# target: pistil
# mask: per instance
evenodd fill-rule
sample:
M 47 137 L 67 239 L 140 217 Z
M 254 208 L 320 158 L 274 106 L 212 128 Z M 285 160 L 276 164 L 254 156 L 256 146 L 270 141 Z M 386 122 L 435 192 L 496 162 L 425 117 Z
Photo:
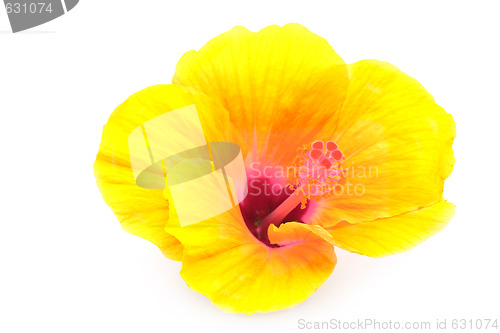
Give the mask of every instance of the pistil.
M 283 222 L 285 217 L 302 202 L 306 200 L 306 192 L 301 189 L 303 188 L 298 188 L 273 211 L 263 219 L 257 229 L 257 233 L 260 235 L 267 233 L 268 228 L 272 224 L 279 226 Z
M 343 177 L 345 170 L 342 169 L 341 162 L 343 155 L 336 143 L 329 141 L 325 143 L 322 141 L 316 141 L 309 145 L 306 145 L 298 149 L 298 153 L 293 166 L 294 174 L 291 178 L 292 183 L 289 188 L 296 190 L 267 216 L 262 220 L 257 228 L 257 233 L 260 239 L 266 238 L 268 229 L 271 224 L 278 226 L 282 223 L 289 222 L 284 220 L 300 203 L 303 210 L 306 206 L 307 200 L 313 199 L 317 201 L 331 196 Z

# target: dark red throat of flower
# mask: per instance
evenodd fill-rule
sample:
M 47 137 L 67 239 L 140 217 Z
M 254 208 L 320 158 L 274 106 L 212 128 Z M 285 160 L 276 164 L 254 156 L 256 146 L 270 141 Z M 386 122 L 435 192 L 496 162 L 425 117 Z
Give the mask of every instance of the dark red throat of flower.
M 281 206 L 290 196 L 294 196 L 294 191 L 289 189 L 287 186 L 284 187 L 269 178 L 263 177 L 248 179 L 248 195 L 240 205 L 241 212 L 247 227 L 255 237 L 265 244 L 271 247 L 279 247 L 275 244 L 270 244 L 267 231 L 270 223 L 265 223 L 265 218 Z M 303 210 L 300 206 L 300 199 L 293 209 L 277 223 L 275 225 L 291 221 L 305 223 L 304 218 L 311 208 L 308 204 Z
M 280 185 L 284 182 L 274 177 L 248 177 L 248 195 L 240 205 L 241 212 L 247 226 L 254 236 L 270 247 L 278 247 L 278 245 L 270 244 L 267 231 L 271 223 L 277 226 L 283 223 L 290 222 L 307 223 L 306 219 L 316 202 L 324 198 L 330 197 L 343 177 L 344 171 L 341 167 L 342 153 L 334 142 L 330 141 L 325 143 L 321 141 L 317 141 L 297 149 L 298 154 L 291 169 L 293 173 L 288 176 L 288 185 Z

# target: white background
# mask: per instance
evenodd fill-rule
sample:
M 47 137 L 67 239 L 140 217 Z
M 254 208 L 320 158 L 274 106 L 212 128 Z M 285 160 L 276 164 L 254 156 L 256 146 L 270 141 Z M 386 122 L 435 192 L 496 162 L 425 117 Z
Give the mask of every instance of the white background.
M 373 318 L 380 321 L 430 321 L 459 318 L 497 318 L 500 325 L 499 254 L 500 250 L 499 187 L 499 93 L 499 3 L 494 1 L 446 2 L 267 1 L 115 1 L 82 0 L 72 11 L 60 18 L 23 33 L 11 34 L 6 13 L 0 8 L 1 207 L 0 252 L 0 331 L 7 332 L 287 332 L 299 331 L 298 320 L 319 321 Z M 102 128 L 112 110 L 132 93 L 153 84 L 170 83 L 178 58 L 187 50 L 200 48 L 206 41 L 238 24 L 256 31 L 268 25 L 298 22 L 326 39 L 348 64 L 366 57 L 388 61 L 420 81 L 456 120 L 458 135 L 454 145 L 457 166 L 446 183 L 445 198 L 457 205 L 456 214 L 447 229 L 409 252 L 382 259 L 374 259 L 337 250 L 339 262 L 331 278 L 311 297 L 293 309 L 250 316 L 224 313 L 203 296 L 190 290 L 178 274 L 182 263 L 166 260 L 155 246 L 122 230 L 114 215 L 101 198 L 93 174 L 93 165 L 100 141 Z

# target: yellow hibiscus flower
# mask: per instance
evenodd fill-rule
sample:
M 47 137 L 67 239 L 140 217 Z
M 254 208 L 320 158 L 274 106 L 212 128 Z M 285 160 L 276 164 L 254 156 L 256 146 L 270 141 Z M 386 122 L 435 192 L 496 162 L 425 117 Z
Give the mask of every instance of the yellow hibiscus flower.
M 172 84 L 152 86 L 132 95 L 113 112 L 104 128 L 102 140 L 94 167 L 99 189 L 125 230 L 155 243 L 167 258 L 182 261 L 181 276 L 192 289 L 206 296 L 217 306 L 226 311 L 250 314 L 289 308 L 303 301 L 318 289 L 331 274 L 336 264 L 335 247 L 373 257 L 381 257 L 406 251 L 443 229 L 454 213 L 454 206 L 442 198 L 444 181 L 451 173 L 454 162 L 452 147 L 455 131 L 454 121 L 419 83 L 390 64 L 374 60 L 365 60 L 347 65 L 325 40 L 297 24 L 270 26 L 255 34 L 239 26 L 213 39 L 198 51 L 189 51 L 179 60 Z M 233 142 L 241 147 L 247 170 L 248 195 L 239 205 L 217 216 L 198 223 L 182 227 L 169 209 L 168 190 L 142 188 L 136 185 L 130 161 L 128 137 L 135 128 L 161 114 L 195 104 L 208 142 Z M 293 170 L 292 174 L 276 170 Z

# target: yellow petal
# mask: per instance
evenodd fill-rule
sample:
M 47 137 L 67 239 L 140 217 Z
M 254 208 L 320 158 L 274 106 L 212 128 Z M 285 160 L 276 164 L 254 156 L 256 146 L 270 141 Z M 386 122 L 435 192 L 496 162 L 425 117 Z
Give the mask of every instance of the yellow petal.
M 336 128 L 323 130 L 334 134 L 330 137 L 336 140 L 345 157 L 343 165 L 347 170 L 344 184 L 331 199 L 320 202 L 315 222 L 325 226 L 331 226 L 343 220 L 355 223 L 393 216 L 433 204 L 441 199 L 445 179 L 450 174 L 454 162 L 452 145 L 455 134 L 455 124 L 451 116 L 435 103 L 431 95 L 415 80 L 389 64 L 373 60 L 365 60 L 349 65 L 350 85 L 342 109 L 335 117 Z
M 334 269 L 336 258 L 329 234 L 320 227 L 293 222 L 282 224 L 278 229 L 273 225 L 269 230 L 269 236 L 272 241 L 283 246 L 271 248 L 258 241 L 248 230 L 242 220 L 238 208 L 216 218 L 190 226 L 178 228 L 168 226 L 167 230 L 178 238 L 185 245 L 181 275 L 190 288 L 206 296 L 217 306 L 226 311 L 249 314 L 257 312 L 267 312 L 291 307 L 303 301 L 322 285 Z
M 113 112 L 104 128 L 100 148 L 94 166 L 97 183 L 105 201 L 110 206 L 125 230 L 133 234 L 146 239 L 157 245 L 168 258 L 180 260 L 182 255 L 182 245 L 171 235 L 165 232 L 164 227 L 169 221 L 169 206 L 162 189 L 146 189 L 137 187 L 132 170 L 129 153 L 128 138 L 133 130 L 147 121 L 174 109 L 175 110 L 195 103 L 207 141 L 226 141 L 240 143 L 224 109 L 211 103 L 205 96 L 191 90 L 173 85 L 157 85 L 145 89 L 131 96 Z
M 169 220 L 169 204 L 164 198 L 161 190 L 154 190 L 139 188 L 136 184 L 131 185 L 123 183 L 115 184 L 104 181 L 98 181 L 99 188 L 105 201 L 109 205 L 120 222 L 123 229 L 130 233 L 150 241 L 159 247 L 163 254 L 168 258 L 174 260 L 181 260 L 183 249 L 179 241 L 172 236 L 166 233 L 164 229 Z M 111 168 L 104 164 L 100 165 L 96 162 L 96 173 L 106 168 Z
M 255 34 L 242 27 L 236 27 L 210 41 L 197 52 L 191 51 L 183 55 L 177 66 L 173 83 L 195 88 L 216 100 L 230 113 L 231 120 L 240 131 L 248 144 L 254 143 L 258 161 L 265 152 L 270 155 L 269 163 L 291 163 L 296 154 L 296 147 L 313 142 L 318 129 L 328 121 L 335 110 L 339 109 L 348 86 L 346 65 L 325 40 L 297 24 L 288 24 L 283 27 L 269 26 Z
M 364 222 L 351 225 L 342 223 L 335 227 L 328 229 L 333 239 L 332 243 L 339 247 L 349 251 L 373 257 L 382 257 L 406 251 L 412 248 L 433 235 L 445 228 L 448 222 L 454 216 L 454 205 L 445 201 L 441 201 L 430 206 L 396 216 L 388 218 L 379 219 L 374 221 Z

